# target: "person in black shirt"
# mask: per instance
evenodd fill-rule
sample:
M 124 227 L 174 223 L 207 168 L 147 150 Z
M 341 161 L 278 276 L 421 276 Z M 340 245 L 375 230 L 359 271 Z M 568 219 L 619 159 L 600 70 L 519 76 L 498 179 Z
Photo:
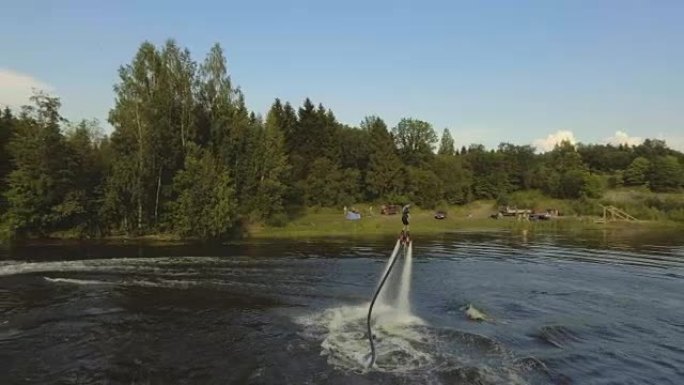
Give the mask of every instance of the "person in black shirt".
M 404 226 L 403 229 L 404 233 L 409 231 L 409 219 L 410 215 L 409 211 L 410 207 L 410 204 L 406 204 L 402 209 L 402 222 Z

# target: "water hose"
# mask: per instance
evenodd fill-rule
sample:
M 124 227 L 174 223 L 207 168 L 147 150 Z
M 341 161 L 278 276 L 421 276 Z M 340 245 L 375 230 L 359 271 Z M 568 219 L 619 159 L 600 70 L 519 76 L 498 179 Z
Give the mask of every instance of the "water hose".
M 404 237 L 402 233 L 402 237 L 398 240 L 392 253 L 390 258 L 390 262 L 375 292 L 370 304 L 368 313 L 367 318 L 367 328 L 368 336 L 371 348 L 371 360 L 368 366 L 370 368 L 374 365 L 376 357 L 374 342 L 371 327 L 371 318 L 373 307 L 386 281 L 390 274 L 392 269 L 398 258 L 399 250 L 400 246 L 404 244 Z

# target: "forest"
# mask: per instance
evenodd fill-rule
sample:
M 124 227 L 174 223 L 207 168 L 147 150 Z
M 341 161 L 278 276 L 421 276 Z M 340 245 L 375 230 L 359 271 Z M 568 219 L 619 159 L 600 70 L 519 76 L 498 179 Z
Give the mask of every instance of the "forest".
M 428 209 L 441 205 L 461 205 L 479 199 L 492 199 L 504 205 L 512 193 L 534 189 L 548 197 L 573 200 L 599 199 L 610 187 L 633 186 L 660 192 L 679 192 L 684 187 L 684 154 L 669 148 L 662 140 L 648 139 L 638 146 L 559 143 L 552 152 L 538 153 L 533 146 L 502 143 L 493 150 L 478 144 L 457 147 L 447 128 L 440 133 L 428 122 L 406 116 L 391 128 L 378 116 L 369 115 L 356 128 L 339 122 L 331 109 L 306 98 L 299 107 L 276 98 L 265 116 L 248 110 L 242 90 L 231 80 L 222 48 L 215 44 L 201 63 L 194 61 L 189 52 L 171 39 L 159 47 L 144 41 L 130 63 L 119 68 L 113 106 L 107 119 L 114 130 L 105 136 L 97 120 L 67 121 L 60 114 L 60 98 L 36 92 L 29 105 L 17 110 L 3 109 L 0 118 L 0 232 L 4 238 L 44 237 L 64 231 L 82 237 L 99 237 L 114 234 L 136 235 L 165 233 L 208 240 L 240 236 L 250 222 L 282 227 L 307 207 L 341 207 L 360 202 L 409 203 Z

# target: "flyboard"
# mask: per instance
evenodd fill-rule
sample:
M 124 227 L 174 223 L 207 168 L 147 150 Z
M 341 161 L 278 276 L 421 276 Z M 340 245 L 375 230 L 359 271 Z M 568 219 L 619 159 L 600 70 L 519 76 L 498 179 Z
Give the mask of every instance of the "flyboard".
M 402 230 L 393 250 L 386 268 L 383 274 L 381 281 L 376 289 L 369 306 L 367 318 L 367 332 L 371 350 L 371 354 L 368 368 L 370 368 L 374 365 L 376 358 L 375 344 L 371 326 L 371 320 L 373 307 L 387 280 L 390 275 L 393 268 L 400 255 L 406 259 L 407 254 L 412 256 L 412 242 L 408 230 Z

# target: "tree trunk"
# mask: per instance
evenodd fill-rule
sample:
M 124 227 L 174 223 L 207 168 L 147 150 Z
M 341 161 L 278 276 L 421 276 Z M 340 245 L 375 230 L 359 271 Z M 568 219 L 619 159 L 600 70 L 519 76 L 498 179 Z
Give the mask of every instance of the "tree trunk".
M 185 104 L 186 102 L 185 94 L 183 92 L 183 100 L 181 108 L 181 139 L 182 149 L 185 150 L 186 145 L 185 130 L 186 108 Z
M 159 198 L 161 186 L 162 171 L 162 167 L 160 165 L 158 177 L 158 182 L 156 195 L 155 210 L 155 225 L 158 225 L 158 214 Z
M 186 146 L 185 137 L 185 133 L 183 117 L 181 119 L 181 141 L 182 147 L 184 150 Z
M 138 106 L 136 106 L 136 119 L 138 127 L 138 142 L 139 146 L 138 161 L 138 192 L 137 196 L 138 204 L 138 230 L 142 230 L 142 212 L 143 214 L 142 201 L 143 190 L 142 183 L 143 144 L 142 131 L 142 126 L 140 121 L 139 110 Z

